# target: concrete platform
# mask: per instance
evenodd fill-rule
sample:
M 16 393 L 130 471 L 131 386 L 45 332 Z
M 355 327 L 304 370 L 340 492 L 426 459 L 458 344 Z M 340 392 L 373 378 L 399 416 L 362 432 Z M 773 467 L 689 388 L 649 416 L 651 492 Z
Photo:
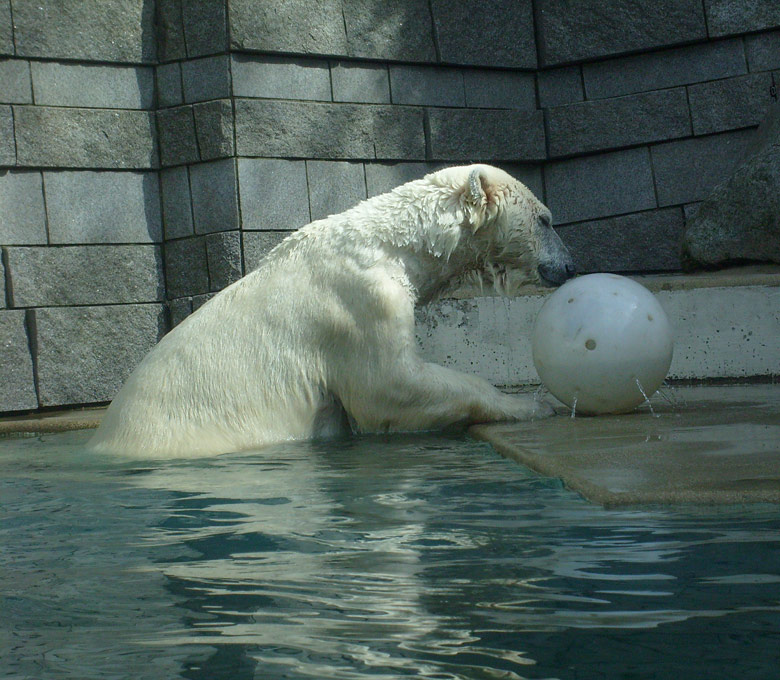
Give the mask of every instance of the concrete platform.
M 711 504 L 780 503 L 780 384 L 747 385 L 697 386 L 665 388 L 672 405 L 656 394 L 652 400 L 655 418 L 646 405 L 634 413 L 618 416 L 572 417 L 562 406 L 558 417 L 522 424 L 481 425 L 470 428 L 470 434 L 492 444 L 500 453 L 544 475 L 562 479 L 566 486 L 592 501 L 608 507 L 649 504 Z
M 74 409 L 45 413 L 40 413 L 22 416 L 8 417 L 0 419 L 0 438 L 31 436 L 43 433 L 59 432 L 84 429 L 97 428 L 106 410 L 106 406 L 93 408 Z
M 780 268 L 776 265 L 759 265 L 692 274 L 674 274 L 632 277 L 654 292 L 669 318 L 675 338 L 675 351 L 668 378 L 680 380 L 742 379 L 780 375 Z M 539 383 L 532 359 L 530 337 L 534 321 L 551 290 L 544 288 L 530 288 L 517 297 L 475 296 L 473 291 L 462 290 L 452 297 L 438 301 L 418 313 L 417 333 L 423 355 L 427 360 L 481 376 L 497 385 L 512 387 Z

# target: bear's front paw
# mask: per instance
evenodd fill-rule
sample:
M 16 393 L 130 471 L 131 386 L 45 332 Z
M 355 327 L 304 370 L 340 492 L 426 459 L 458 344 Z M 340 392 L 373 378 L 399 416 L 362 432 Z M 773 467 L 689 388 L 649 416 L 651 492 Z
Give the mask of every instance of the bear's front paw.
M 534 396 L 524 395 L 521 396 L 513 395 L 508 399 L 511 399 L 511 405 L 508 411 L 509 418 L 513 420 L 522 421 L 532 420 L 544 418 L 555 415 L 554 409 L 547 401 L 543 401 Z
M 539 419 L 550 417 L 556 415 L 555 409 L 549 402 L 536 399 L 534 401 L 534 409 L 532 418 Z

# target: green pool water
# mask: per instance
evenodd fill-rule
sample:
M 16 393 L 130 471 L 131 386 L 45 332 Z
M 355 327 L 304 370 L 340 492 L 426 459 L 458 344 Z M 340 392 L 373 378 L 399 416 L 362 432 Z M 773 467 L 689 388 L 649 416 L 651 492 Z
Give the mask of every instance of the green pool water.
M 606 510 L 496 454 L 490 447 L 460 434 L 354 438 L 319 444 L 292 444 L 205 460 L 119 463 L 84 452 L 85 432 L 0 441 L 0 678 L 85 679 L 197 678 L 206 680 L 399 678 L 464 679 L 562 678 L 776 680 L 780 675 L 780 512 L 776 506 L 681 507 Z

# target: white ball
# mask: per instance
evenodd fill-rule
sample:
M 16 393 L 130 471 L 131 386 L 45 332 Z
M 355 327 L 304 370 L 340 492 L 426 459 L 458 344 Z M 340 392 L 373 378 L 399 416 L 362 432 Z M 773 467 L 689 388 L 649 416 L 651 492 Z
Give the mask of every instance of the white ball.
M 593 274 L 572 279 L 549 296 L 536 319 L 532 337 L 532 349 L 534 364 L 543 383 L 556 398 L 582 414 L 624 413 L 640 405 L 656 391 L 667 375 L 673 354 L 672 332 L 667 316 L 655 296 L 643 286 L 628 278 L 612 274 Z

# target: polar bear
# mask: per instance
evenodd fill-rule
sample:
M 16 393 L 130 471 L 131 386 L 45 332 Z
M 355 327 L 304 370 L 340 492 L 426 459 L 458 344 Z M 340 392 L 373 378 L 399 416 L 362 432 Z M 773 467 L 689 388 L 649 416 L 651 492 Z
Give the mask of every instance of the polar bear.
M 361 432 L 426 430 L 459 423 L 530 419 L 549 409 L 530 398 L 504 394 L 482 379 L 423 361 L 418 353 L 414 329 L 414 307 L 429 302 L 455 281 L 474 274 L 510 295 L 524 282 L 562 283 L 574 273 L 572 259 L 552 227 L 551 213 L 525 186 L 500 169 L 485 165 L 447 168 L 370 199 L 345 212 L 313 222 L 290 235 L 272 250 L 256 270 L 229 286 L 167 334 L 136 368 L 108 409 L 103 422 L 90 443 L 93 449 L 141 457 L 195 457 L 256 448 L 275 442 L 329 435 L 348 427 Z

